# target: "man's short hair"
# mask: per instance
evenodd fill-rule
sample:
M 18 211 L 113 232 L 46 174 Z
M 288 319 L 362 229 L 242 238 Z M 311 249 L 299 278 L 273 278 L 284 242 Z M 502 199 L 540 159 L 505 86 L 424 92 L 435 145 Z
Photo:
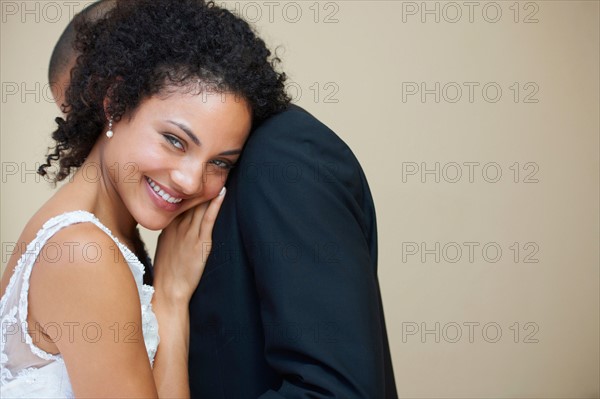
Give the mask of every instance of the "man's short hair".
M 73 46 L 76 38 L 75 23 L 78 18 L 84 18 L 92 20 L 98 19 L 105 15 L 114 5 L 115 0 L 100 0 L 91 4 L 84 9 L 73 18 L 63 32 L 54 48 L 50 61 L 48 73 L 48 77 L 50 85 L 55 84 L 59 81 L 61 76 L 65 73 L 69 73 L 77 53 Z

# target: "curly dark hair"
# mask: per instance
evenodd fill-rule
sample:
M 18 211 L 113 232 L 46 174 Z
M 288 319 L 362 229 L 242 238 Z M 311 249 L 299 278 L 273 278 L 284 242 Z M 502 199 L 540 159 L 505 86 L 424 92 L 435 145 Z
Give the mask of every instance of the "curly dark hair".
M 50 149 L 45 162 L 37 172 L 45 177 L 53 162 L 59 163 L 53 178 L 55 182 L 63 180 L 75 169 L 82 165 L 107 123 L 107 112 L 116 122 L 129 113 L 134 112 L 143 99 L 175 89 L 205 90 L 208 83 L 217 93 L 230 92 L 243 97 L 251 107 L 254 126 L 286 107 L 290 101 L 284 86 L 286 75 L 275 70 L 280 58 L 271 55 L 263 40 L 259 38 L 247 22 L 211 2 L 200 0 L 118 0 L 115 5 L 104 17 L 92 21 L 83 17 L 74 22 L 77 34 L 74 46 L 79 55 L 72 71 L 64 109 L 69 111 L 65 119 L 57 118 L 58 129 L 51 134 L 57 145 Z M 105 108 L 105 98 L 109 105 Z

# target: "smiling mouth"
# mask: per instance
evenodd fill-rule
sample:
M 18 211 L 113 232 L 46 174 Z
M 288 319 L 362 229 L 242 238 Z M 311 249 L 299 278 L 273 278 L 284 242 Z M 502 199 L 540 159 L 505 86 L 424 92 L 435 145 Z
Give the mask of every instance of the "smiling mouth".
M 150 186 L 156 193 L 159 196 L 166 202 L 170 203 L 171 204 L 177 204 L 183 201 L 183 199 L 174 197 L 171 196 L 167 193 L 156 183 L 153 180 L 146 176 L 146 180 L 147 180 Z

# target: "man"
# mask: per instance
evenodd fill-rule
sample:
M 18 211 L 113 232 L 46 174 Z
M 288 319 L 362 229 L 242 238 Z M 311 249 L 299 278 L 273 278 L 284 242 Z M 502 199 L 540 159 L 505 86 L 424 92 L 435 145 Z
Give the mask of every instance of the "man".
M 88 6 L 78 14 L 74 18 L 68 25 L 63 32 L 52 53 L 49 66 L 48 77 L 52 95 L 55 102 L 63 112 L 65 111 L 62 107 L 64 100 L 64 95 L 70 79 L 70 71 L 74 67 L 77 55 L 76 50 L 72 47 L 76 37 L 74 22 L 78 18 L 84 18 L 94 20 L 100 18 L 114 6 L 115 0 L 105 0 L 95 2 Z
M 192 398 L 397 398 L 377 274 L 377 235 L 374 205 L 365 176 L 358 162 L 346 144 L 323 124 L 298 106 L 291 105 L 288 109 L 262 123 L 250 136 L 238 165 L 231 173 L 227 181 L 228 193 L 213 231 L 213 247 L 200 283 L 190 304 L 191 331 L 190 336 L 189 369 Z M 68 82 L 71 61 L 63 60 L 50 74 Z

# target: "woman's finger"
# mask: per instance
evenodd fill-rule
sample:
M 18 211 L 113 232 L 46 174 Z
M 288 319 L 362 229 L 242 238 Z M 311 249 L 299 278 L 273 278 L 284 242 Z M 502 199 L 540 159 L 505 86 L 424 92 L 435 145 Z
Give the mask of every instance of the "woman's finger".
M 191 212 L 190 223 L 188 227 L 190 231 L 196 234 L 200 229 L 201 223 L 204 215 L 211 201 L 207 201 L 198 205 L 192 209 L 188 210 Z
M 213 227 L 217 217 L 219 211 L 224 199 L 226 191 L 224 186 L 219 195 L 210 201 L 203 215 L 199 229 L 199 237 L 201 241 L 206 242 L 210 242 L 212 239 L 212 233 Z

